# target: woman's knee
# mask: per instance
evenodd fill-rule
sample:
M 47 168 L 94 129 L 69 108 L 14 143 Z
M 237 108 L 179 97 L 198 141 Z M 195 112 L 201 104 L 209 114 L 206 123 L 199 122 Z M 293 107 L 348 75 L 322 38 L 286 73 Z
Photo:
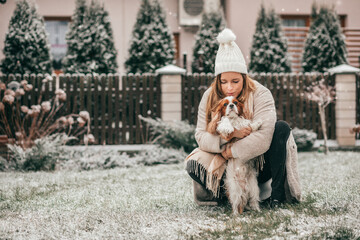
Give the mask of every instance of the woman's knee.
M 186 164 L 186 168 L 185 168 L 188 173 L 190 173 L 194 171 L 192 166 L 192 162 L 190 162 L 194 160 L 189 160 Z
M 186 165 L 186 170 L 189 175 L 192 179 L 205 187 L 206 185 L 205 181 L 206 177 L 206 173 L 203 167 L 201 166 L 196 167 L 197 162 L 194 160 L 188 160 L 188 161 Z M 200 173 L 203 172 L 202 174 Z
M 275 130 L 274 135 L 278 136 L 279 137 L 285 137 L 287 138 L 289 136 L 291 129 L 288 123 L 282 120 L 280 120 L 276 122 L 275 126 Z

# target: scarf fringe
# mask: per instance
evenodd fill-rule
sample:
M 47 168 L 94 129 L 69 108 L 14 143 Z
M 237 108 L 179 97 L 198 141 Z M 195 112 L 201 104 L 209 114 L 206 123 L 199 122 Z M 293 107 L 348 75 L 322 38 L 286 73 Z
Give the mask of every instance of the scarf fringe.
M 207 188 L 211 191 L 216 198 L 219 198 L 220 188 L 220 179 L 218 179 L 218 177 L 212 174 L 208 174 L 207 176 L 206 183 Z
M 212 192 L 214 196 L 214 197 L 219 198 L 220 188 L 220 183 L 221 177 L 219 180 L 218 176 L 217 176 L 206 171 L 205 167 L 203 165 L 196 161 L 191 161 L 190 164 L 190 171 L 196 175 L 198 177 L 199 177 L 201 182 L 206 183 L 206 188 Z M 206 175 L 206 180 L 205 178 Z

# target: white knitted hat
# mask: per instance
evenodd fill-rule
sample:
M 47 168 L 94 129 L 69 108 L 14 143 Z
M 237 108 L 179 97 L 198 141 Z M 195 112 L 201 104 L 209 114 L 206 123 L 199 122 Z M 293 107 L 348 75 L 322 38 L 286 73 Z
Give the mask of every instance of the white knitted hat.
M 226 72 L 237 72 L 247 74 L 247 67 L 242 53 L 240 49 L 235 42 L 236 38 L 235 34 L 229 29 L 225 28 L 222 32 L 220 32 L 217 38 L 219 44 L 219 48 L 217 52 L 215 63 L 215 74 L 216 76 L 221 73 Z

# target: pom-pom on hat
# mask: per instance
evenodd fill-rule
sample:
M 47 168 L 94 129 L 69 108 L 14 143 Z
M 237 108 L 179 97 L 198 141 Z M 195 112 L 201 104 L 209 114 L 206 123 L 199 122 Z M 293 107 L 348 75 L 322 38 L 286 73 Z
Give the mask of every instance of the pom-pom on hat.
M 215 63 L 215 76 L 224 72 L 237 72 L 247 74 L 247 67 L 242 53 L 236 42 L 235 44 L 236 37 L 235 35 L 230 29 L 226 28 L 218 34 L 217 40 L 220 44 L 217 53 Z

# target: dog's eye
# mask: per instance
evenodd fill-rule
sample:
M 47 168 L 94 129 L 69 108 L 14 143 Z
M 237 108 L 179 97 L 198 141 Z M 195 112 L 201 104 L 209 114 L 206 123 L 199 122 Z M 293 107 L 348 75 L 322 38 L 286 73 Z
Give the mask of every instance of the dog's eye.
M 229 103 L 224 103 L 224 106 L 227 106 L 228 104 Z
M 237 105 L 238 102 L 236 101 L 234 101 L 233 104 Z

